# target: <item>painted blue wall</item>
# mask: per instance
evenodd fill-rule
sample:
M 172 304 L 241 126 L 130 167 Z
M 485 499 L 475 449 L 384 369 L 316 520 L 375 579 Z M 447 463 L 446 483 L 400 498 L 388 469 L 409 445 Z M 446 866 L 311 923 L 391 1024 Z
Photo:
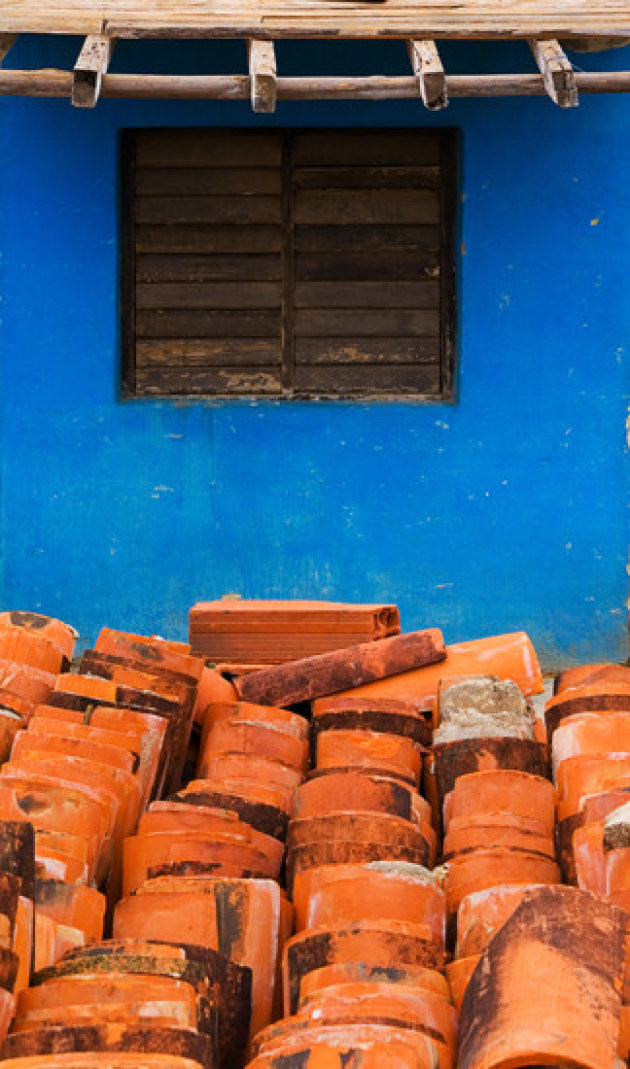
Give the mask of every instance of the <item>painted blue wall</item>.
M 630 330 L 630 97 L 590 96 L 576 110 L 560 110 L 545 99 L 456 102 L 436 118 L 414 103 L 282 104 L 271 119 L 254 118 L 246 104 L 101 101 L 95 111 L 81 112 L 58 100 L 0 99 L 2 438 L 2 603 L 9 607 L 38 609 L 74 623 L 88 643 L 102 624 L 184 637 L 189 604 L 233 590 L 248 596 L 291 596 L 399 602 L 405 628 L 438 624 L 449 641 L 526 627 L 546 665 L 627 656 L 627 491 L 626 400 Z M 462 130 L 459 402 L 453 404 L 119 402 L 117 147 L 122 126 L 249 124 L 290 125 L 450 125 Z M 403 72 L 406 62 L 402 46 L 318 44 L 281 46 L 280 72 Z M 119 47 L 114 70 L 245 70 L 241 45 L 130 43 Z M 533 69 L 525 45 L 449 45 L 441 49 L 450 71 Z M 80 41 L 34 39 L 13 49 L 10 66 L 72 66 Z M 630 67 L 630 48 L 576 60 L 586 69 Z

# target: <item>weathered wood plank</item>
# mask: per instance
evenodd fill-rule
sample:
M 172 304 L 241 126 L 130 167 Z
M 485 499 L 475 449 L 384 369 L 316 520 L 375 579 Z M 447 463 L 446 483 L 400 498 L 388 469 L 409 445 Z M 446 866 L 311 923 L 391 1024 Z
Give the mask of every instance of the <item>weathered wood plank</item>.
M 301 281 L 330 281 L 334 280 L 375 281 L 435 278 L 439 276 L 439 267 L 438 258 L 433 251 L 422 249 L 410 249 L 393 255 L 388 251 L 379 253 L 375 251 L 366 255 L 364 251 L 297 255 L 295 263 L 295 277 Z
M 178 167 L 227 168 L 279 168 L 282 154 L 282 135 L 271 132 L 246 131 L 232 132 L 199 130 L 193 139 L 188 131 L 144 131 L 138 141 L 137 154 L 138 167 L 161 167 L 172 168 L 175 159 Z
M 1 66 L 8 53 L 17 39 L 18 34 L 0 33 L 0 66 Z
M 193 283 L 189 282 L 163 282 L 140 283 L 136 285 L 136 308 L 141 309 L 233 310 L 280 309 L 282 297 L 282 287 L 280 282 L 242 282 L 231 282 Z
M 236 168 L 182 168 L 175 166 L 170 168 L 164 167 L 137 167 L 136 185 L 139 195 L 166 195 L 189 196 L 225 194 L 236 195 L 281 194 L 281 183 L 280 174 L 277 169 L 248 167 Z
M 280 280 L 282 272 L 280 256 L 270 255 L 239 255 L 209 256 L 178 254 L 174 253 L 166 255 L 136 255 L 136 278 L 138 282 L 184 282 L 188 283 L 252 281 L 256 280 L 265 281 Z
M 138 391 L 144 394 L 188 396 L 192 395 L 231 396 L 235 395 L 254 396 L 280 393 L 281 386 L 279 370 L 262 370 L 256 367 L 199 369 L 185 369 L 178 367 L 172 369 L 168 368 L 138 369 L 137 384 Z
M 446 107 L 448 103 L 448 94 L 444 69 L 434 40 L 409 40 L 407 44 L 412 68 L 418 80 L 420 94 L 424 104 L 430 110 L 440 110 Z
M 211 255 L 224 253 L 245 254 L 268 254 L 278 252 L 282 244 L 281 230 L 279 226 L 261 226 L 249 225 L 226 227 L 201 225 L 195 226 L 150 226 L 137 225 L 135 231 L 137 252 L 142 253 L 178 253 L 204 256 L 208 271 L 212 271 Z M 225 258 L 219 257 L 217 264 Z
M 136 361 L 138 367 L 232 367 L 281 367 L 281 350 L 279 341 L 275 342 L 253 338 L 233 339 L 226 338 L 214 342 L 207 339 L 170 339 L 163 341 L 139 341 L 136 346 Z
M 403 365 L 360 367 L 334 364 L 329 366 L 310 367 L 303 365 L 296 366 L 295 379 L 295 390 L 304 393 L 336 396 L 351 395 L 376 396 L 386 394 L 397 396 L 404 394 L 420 394 L 435 395 L 439 393 L 440 383 L 439 367 L 435 365 Z
M 102 79 L 107 71 L 115 44 L 115 40 L 111 37 L 100 34 L 86 37 L 74 67 L 72 95 L 71 100 L 73 106 L 88 108 L 95 107 L 101 91 Z
M 297 225 L 312 224 L 324 225 L 389 224 L 436 224 L 439 219 L 439 201 L 435 192 L 426 190 L 395 189 L 391 190 L 339 190 L 333 198 L 324 190 L 297 190 L 294 199 L 294 218 Z
M 249 95 L 249 78 L 245 76 L 147 75 L 106 74 L 103 78 L 101 96 L 117 99 L 137 98 L 146 99 L 247 100 Z M 278 78 L 278 99 L 289 100 L 344 99 L 350 100 L 373 99 L 414 99 L 417 95 L 417 80 L 413 77 L 357 77 L 343 78 L 322 76 L 315 78 Z M 544 96 L 546 92 L 542 76 L 538 74 L 493 74 L 489 75 L 447 75 L 449 98 L 498 98 Z M 71 98 L 73 77 L 71 72 L 59 70 L 2 70 L 0 74 L 0 95 L 60 98 Z M 630 70 L 575 72 L 575 82 L 579 93 L 609 94 L 630 92 Z M 571 31 L 565 28 L 562 32 L 567 38 Z M 394 37 L 405 37 L 409 34 L 401 32 Z M 609 35 L 614 35 L 614 29 L 609 29 Z
M 440 352 L 439 338 L 362 338 L 351 341 L 346 337 L 333 338 L 297 338 L 295 346 L 295 356 L 296 364 L 318 365 L 323 364 L 439 364 Z
M 365 166 L 370 167 L 439 167 L 439 140 L 431 133 L 415 132 L 415 137 L 410 137 L 408 132 L 401 133 L 379 130 L 380 137 L 375 138 L 373 133 L 353 131 L 353 138 L 347 138 L 341 130 L 323 133 L 315 132 L 295 136 L 293 148 L 293 160 L 295 168 L 320 166 L 347 167 Z
M 304 189 L 396 189 L 400 188 L 430 190 L 438 189 L 439 182 L 439 167 L 332 167 L 296 168 L 294 175 L 294 187 Z
M 323 310 L 297 309 L 295 316 L 295 336 L 322 338 L 344 336 L 354 339 L 365 337 L 410 337 L 416 335 L 420 337 L 439 337 L 439 314 L 437 310 L 412 311 L 408 310 Z
M 341 252 L 353 252 L 358 249 L 365 253 L 374 251 L 396 253 L 413 248 L 434 251 L 439 250 L 439 229 L 437 225 L 419 226 L 392 225 L 388 226 L 346 226 L 338 226 L 296 227 L 294 242 L 296 252 L 304 253 Z
M 422 280 L 387 282 L 382 280 L 373 282 L 341 281 L 322 281 L 298 282 L 295 287 L 295 305 L 299 308 L 363 308 L 367 309 L 392 308 L 428 309 L 438 307 L 440 293 L 438 280 Z
M 167 312 L 142 310 L 137 313 L 136 322 L 136 337 L 165 339 L 170 337 L 177 338 L 220 338 L 224 337 L 241 338 L 279 338 L 281 334 L 280 314 L 264 311 L 189 311 L 171 310 Z
M 280 197 L 268 196 L 236 197 L 217 195 L 209 197 L 166 197 L 156 196 L 139 199 L 137 209 L 137 221 L 141 224 L 151 223 L 174 224 L 203 224 L 208 223 L 227 224 L 280 224 L 282 217 Z
M 251 86 L 251 100 L 252 110 L 257 113 L 273 113 L 276 108 L 276 85 L 277 73 L 275 51 L 273 41 L 265 41 L 248 39 L 247 43 L 249 71 Z
M 343 3 L 330 0 L 325 5 L 309 0 L 271 0 L 239 2 L 235 0 L 155 0 L 148 6 L 145 0 L 105 0 L 95 6 L 92 0 L 58 0 L 44 5 L 40 0 L 2 0 L 2 29 L 7 32 L 50 33 L 86 35 L 105 31 L 119 37 L 253 37 L 310 36 L 314 37 L 397 36 L 405 38 L 468 37 L 528 38 L 533 37 L 578 38 L 582 36 L 630 37 L 630 14 L 625 0 L 602 0 L 589 6 L 577 0 L 553 0 L 533 2 L 526 0 L 504 0 L 500 7 L 485 0 L 464 0 L 460 5 L 433 0 L 419 6 L 407 0 L 392 0 L 378 8 L 349 0 Z
M 579 104 L 577 84 L 573 68 L 567 56 L 557 40 L 531 40 L 530 47 L 543 78 L 546 91 L 552 100 L 561 107 L 573 107 Z

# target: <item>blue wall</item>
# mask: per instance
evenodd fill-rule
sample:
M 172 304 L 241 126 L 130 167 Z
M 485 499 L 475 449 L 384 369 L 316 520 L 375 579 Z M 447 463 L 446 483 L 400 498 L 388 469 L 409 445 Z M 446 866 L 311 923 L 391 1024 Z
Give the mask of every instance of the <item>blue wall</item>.
M 101 101 L 95 111 L 81 112 L 58 100 L 0 99 L 2 438 L 2 604 L 40 610 L 74 623 L 88 643 L 102 624 L 184 637 L 189 604 L 230 590 L 248 595 L 398 601 L 406 628 L 438 624 L 449 641 L 526 627 L 546 665 L 627 657 L 627 491 L 626 399 L 630 313 L 630 97 L 590 96 L 576 110 L 560 110 L 545 99 L 455 102 L 437 118 L 412 101 L 390 103 L 282 104 L 271 119 L 253 117 L 246 104 Z M 255 122 L 288 125 L 450 125 L 462 130 L 459 383 L 457 404 L 119 402 L 117 149 L 120 127 L 156 125 L 249 125 Z M 280 72 L 403 72 L 403 45 L 319 45 L 281 46 Z M 244 49 L 235 43 L 187 46 L 129 43 L 116 53 L 117 69 L 244 70 Z M 524 44 L 450 46 L 441 49 L 449 71 L 533 69 Z M 80 41 L 34 39 L 13 49 L 8 66 L 72 66 Z M 630 48 L 576 60 L 583 68 L 630 67 Z

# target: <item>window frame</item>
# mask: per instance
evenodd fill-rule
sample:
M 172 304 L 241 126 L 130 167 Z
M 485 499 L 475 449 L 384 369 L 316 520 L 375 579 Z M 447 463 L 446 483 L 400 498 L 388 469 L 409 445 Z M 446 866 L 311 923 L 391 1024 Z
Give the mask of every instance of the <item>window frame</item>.
M 293 127 L 226 127 L 218 126 L 176 127 L 127 127 L 121 131 L 118 175 L 120 195 L 119 317 L 121 344 L 119 379 L 121 400 L 172 400 L 178 403 L 241 401 L 302 402 L 375 402 L 452 404 L 456 402 L 458 313 L 457 306 L 459 186 L 460 131 L 452 127 L 403 126 Z M 437 393 L 393 392 L 367 386 L 365 392 L 327 392 L 319 390 L 296 390 L 285 382 L 294 367 L 294 350 L 290 353 L 284 340 L 284 326 L 294 315 L 295 277 L 291 268 L 283 270 L 283 305 L 281 317 L 283 329 L 281 387 L 280 392 L 204 392 L 138 391 L 136 384 L 135 286 L 136 282 L 134 215 L 137 198 L 135 175 L 135 155 L 138 138 L 147 133 L 193 135 L 212 131 L 222 134 L 274 133 L 282 137 L 283 264 L 289 260 L 292 269 L 293 250 L 292 185 L 284 179 L 293 136 L 314 133 L 335 136 L 357 133 L 380 135 L 390 133 L 418 134 L 434 136 L 440 145 L 439 224 L 440 237 L 439 254 L 439 363 L 440 387 Z M 365 363 L 366 374 L 377 364 Z

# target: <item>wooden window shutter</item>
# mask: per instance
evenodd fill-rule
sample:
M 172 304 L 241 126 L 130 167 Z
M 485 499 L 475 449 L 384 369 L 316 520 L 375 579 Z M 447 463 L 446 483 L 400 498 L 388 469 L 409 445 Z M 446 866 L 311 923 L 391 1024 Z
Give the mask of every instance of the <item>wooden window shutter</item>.
M 126 395 L 168 395 L 337 397 L 450 399 L 453 381 L 455 164 L 454 135 L 449 131 L 388 130 L 272 131 L 135 131 L 127 134 L 123 185 L 125 213 L 123 260 L 124 386 Z

